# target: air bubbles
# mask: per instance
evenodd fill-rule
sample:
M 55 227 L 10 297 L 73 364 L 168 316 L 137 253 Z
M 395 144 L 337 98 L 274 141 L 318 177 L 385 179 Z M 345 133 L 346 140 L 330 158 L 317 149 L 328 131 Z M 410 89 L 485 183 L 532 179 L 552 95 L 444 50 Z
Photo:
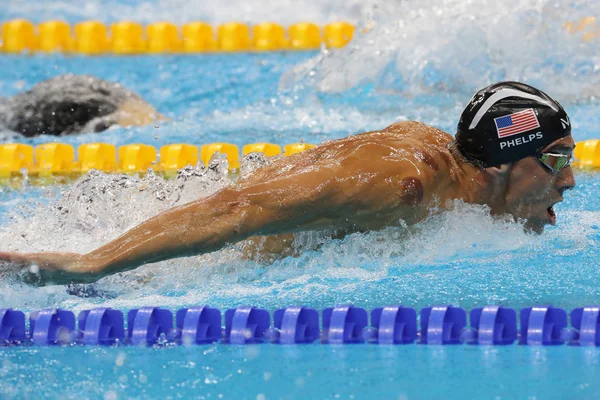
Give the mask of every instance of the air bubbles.
M 118 398 L 118 396 L 116 392 L 111 390 L 104 392 L 104 400 L 117 400 Z
M 126 358 L 126 354 L 123 352 L 119 352 L 115 360 L 115 364 L 117 367 L 121 367 L 124 365 Z

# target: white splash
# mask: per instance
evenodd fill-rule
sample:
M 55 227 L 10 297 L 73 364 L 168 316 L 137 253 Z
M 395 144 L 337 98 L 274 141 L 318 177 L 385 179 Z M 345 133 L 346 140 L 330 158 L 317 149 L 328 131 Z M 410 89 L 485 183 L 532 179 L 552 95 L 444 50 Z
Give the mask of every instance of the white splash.
M 526 2 L 510 0 L 500 2 L 489 0 L 427 0 L 418 2 L 403 1 L 378 3 L 371 13 L 364 14 L 359 27 L 351 44 L 343 49 L 323 53 L 285 75 L 281 81 L 281 88 L 288 89 L 301 82 L 322 92 L 339 93 L 360 85 L 371 84 L 381 93 L 398 93 L 411 97 L 425 93 L 448 92 L 471 93 L 477 89 L 499 80 L 518 80 L 533 84 L 564 100 L 597 97 L 600 91 L 600 41 L 596 33 L 600 26 L 594 23 L 579 27 L 582 17 L 600 15 L 600 3 L 593 1 L 536 0 Z M 569 34 L 563 25 L 573 21 L 576 32 Z M 461 104 L 469 100 L 461 98 Z
M 0 227 L 0 240 L 4 250 L 35 251 L 52 249 L 58 251 L 88 251 L 94 248 L 101 242 L 109 240 L 165 209 L 186 203 L 195 199 L 209 195 L 230 182 L 227 177 L 227 170 L 218 158 L 209 168 L 199 167 L 191 167 L 181 170 L 177 179 L 167 180 L 151 172 L 141 178 L 124 175 L 106 174 L 96 171 L 92 171 L 70 186 L 66 186 L 56 201 L 48 205 L 35 201 L 31 203 L 19 202 L 17 207 L 9 215 L 10 224 Z
M 232 21 L 256 23 L 273 21 L 284 25 L 303 21 L 315 22 L 320 24 L 340 20 L 357 21 L 372 1 L 350 0 L 276 0 L 234 0 L 226 2 L 211 0 L 164 0 L 127 2 L 116 0 L 87 0 L 82 4 L 69 1 L 46 1 L 32 2 L 25 0 L 13 0 L 3 5 L 0 15 L 27 17 L 36 19 L 43 15 L 45 19 L 66 18 L 76 20 L 91 19 L 105 21 L 121 20 L 126 16 L 134 16 L 135 21 L 144 22 L 168 21 L 176 23 L 183 23 L 193 21 L 203 21 L 211 23 L 222 23 Z

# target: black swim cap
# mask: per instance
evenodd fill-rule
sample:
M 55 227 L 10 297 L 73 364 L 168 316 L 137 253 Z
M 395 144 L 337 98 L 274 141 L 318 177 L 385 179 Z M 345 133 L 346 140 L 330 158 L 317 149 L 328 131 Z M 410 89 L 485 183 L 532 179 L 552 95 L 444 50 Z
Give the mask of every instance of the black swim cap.
M 463 112 L 457 127 L 456 140 L 458 149 L 466 158 L 477 162 L 486 167 L 497 166 L 531 156 L 558 139 L 570 135 L 571 129 L 569 118 L 560 104 L 541 91 L 523 83 L 513 82 L 501 82 L 486 87 L 475 94 Z

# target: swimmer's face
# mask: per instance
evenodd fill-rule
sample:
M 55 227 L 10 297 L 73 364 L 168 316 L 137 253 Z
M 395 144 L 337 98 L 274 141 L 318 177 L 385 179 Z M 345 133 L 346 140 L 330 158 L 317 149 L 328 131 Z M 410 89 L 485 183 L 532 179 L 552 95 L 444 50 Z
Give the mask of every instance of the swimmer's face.
M 574 175 L 570 166 L 564 168 L 557 173 L 553 172 L 535 157 L 527 157 L 527 158 L 514 162 L 508 176 L 508 184 L 505 199 L 506 211 L 518 219 L 526 220 L 526 228 L 538 233 L 542 233 L 546 224 L 556 225 L 556 215 L 553 205 L 563 200 L 563 195 L 566 190 L 573 189 L 575 185 Z M 571 135 L 554 142 L 541 151 L 545 153 L 572 155 L 575 144 Z

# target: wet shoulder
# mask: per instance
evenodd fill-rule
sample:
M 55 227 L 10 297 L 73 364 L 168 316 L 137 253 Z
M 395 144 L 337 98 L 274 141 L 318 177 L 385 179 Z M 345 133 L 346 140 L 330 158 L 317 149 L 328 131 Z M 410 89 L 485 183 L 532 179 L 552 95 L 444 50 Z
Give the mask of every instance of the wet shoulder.
M 447 133 L 437 128 L 415 121 L 403 121 L 391 125 L 380 132 L 396 136 L 400 139 L 412 139 L 425 144 L 445 146 L 454 139 L 453 137 Z
M 446 145 L 452 140 L 451 136 L 436 128 L 417 122 L 401 122 L 381 130 L 363 133 L 325 142 L 314 148 L 290 157 L 283 158 L 262 169 L 260 173 L 248 178 L 252 180 L 257 179 L 271 179 L 281 176 L 318 169 L 347 169 L 350 173 L 354 173 L 358 170 L 366 169 L 384 172 L 391 169 L 398 171 L 405 170 L 409 165 L 411 169 L 420 169 L 417 165 L 428 166 L 430 171 L 441 178 L 447 168 L 449 153 Z
M 453 139 L 451 135 L 439 129 L 420 122 L 410 121 L 396 123 L 390 126 L 380 132 L 389 138 L 401 150 L 403 154 L 412 158 L 421 163 L 425 164 L 435 173 L 442 173 L 450 168 L 453 164 L 453 158 L 448 148 Z

